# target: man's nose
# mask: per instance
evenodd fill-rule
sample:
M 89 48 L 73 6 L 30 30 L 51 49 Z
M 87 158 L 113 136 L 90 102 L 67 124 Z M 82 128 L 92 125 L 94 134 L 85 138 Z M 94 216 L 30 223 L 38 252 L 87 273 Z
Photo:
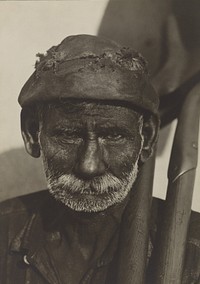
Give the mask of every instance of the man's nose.
M 83 150 L 82 148 L 82 150 L 78 159 L 78 162 L 76 166 L 76 171 L 79 176 L 85 179 L 90 179 L 101 175 L 105 173 L 106 169 L 106 165 L 104 160 L 103 157 L 102 151 L 99 146 L 98 141 L 94 140 L 90 140 L 85 143 Z

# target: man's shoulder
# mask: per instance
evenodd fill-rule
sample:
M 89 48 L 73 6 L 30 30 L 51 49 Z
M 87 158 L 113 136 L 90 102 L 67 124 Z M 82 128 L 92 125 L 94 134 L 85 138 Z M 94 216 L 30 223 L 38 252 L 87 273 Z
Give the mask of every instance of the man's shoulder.
M 21 196 L 6 200 L 0 203 L 0 218 L 9 217 L 12 215 L 16 214 L 20 214 L 27 213 L 27 214 L 31 213 L 36 209 L 40 207 L 43 202 L 47 199 L 49 194 L 47 190 L 41 190 L 43 191 L 36 192 Z

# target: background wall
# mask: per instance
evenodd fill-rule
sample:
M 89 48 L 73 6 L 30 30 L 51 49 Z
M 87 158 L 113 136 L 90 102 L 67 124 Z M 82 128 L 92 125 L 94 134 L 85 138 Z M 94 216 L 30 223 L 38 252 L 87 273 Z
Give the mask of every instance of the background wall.
M 197 69 L 195 59 L 188 69 L 188 56 L 194 53 L 188 51 L 192 46 L 186 47 L 182 42 L 181 34 L 177 19 L 174 3 L 180 1 L 164 0 L 156 0 L 151 3 L 147 0 L 125 0 L 121 1 L 97 0 L 82 0 L 78 1 L 65 1 L 61 2 L 53 1 L 28 1 L 0 2 L 0 37 L 1 45 L 0 50 L 1 54 L 0 59 L 0 138 L 0 200 L 45 188 L 45 183 L 40 160 L 31 158 L 25 153 L 21 136 L 19 118 L 20 108 L 17 103 L 17 97 L 23 85 L 34 69 L 35 55 L 39 52 L 43 53 L 51 46 L 57 44 L 68 35 L 81 33 L 98 34 L 112 38 L 126 45 L 130 45 L 142 52 L 148 60 L 154 83 L 160 92 L 164 89 L 168 91 L 173 89 L 185 79 L 182 74 L 186 74 L 185 69 L 189 70 L 187 76 L 191 75 Z M 162 129 L 159 142 L 154 191 L 154 195 L 161 198 L 165 198 L 167 183 L 167 169 L 175 122 L 170 126 Z M 200 210 L 200 173 L 198 169 L 193 202 L 193 210 Z M 170 70 L 167 73 L 172 77 L 166 78 L 166 61 Z M 162 79 L 161 81 L 158 74 L 162 74 Z M 157 84 L 163 80 L 163 84 Z

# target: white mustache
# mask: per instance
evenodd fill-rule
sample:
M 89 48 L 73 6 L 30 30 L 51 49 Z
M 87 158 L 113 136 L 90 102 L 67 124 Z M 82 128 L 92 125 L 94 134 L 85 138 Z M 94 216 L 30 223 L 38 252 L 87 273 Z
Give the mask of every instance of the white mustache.
M 87 181 L 82 180 L 72 174 L 68 174 L 56 173 L 51 169 L 46 169 L 46 173 L 49 192 L 53 195 L 55 199 L 60 201 L 67 206 L 76 211 L 95 212 L 102 211 L 113 205 L 122 201 L 127 195 L 130 191 L 136 179 L 138 171 L 138 161 L 137 161 L 130 172 L 123 176 L 121 179 L 115 176 L 110 173 L 107 173 L 100 177 L 96 177 L 91 180 Z
M 119 190 L 120 187 L 126 186 L 127 182 L 127 178 L 120 179 L 109 173 L 107 173 L 102 176 L 93 178 L 93 179 L 88 181 L 82 180 L 78 178 L 72 174 L 63 174 L 56 178 L 55 177 L 54 175 L 49 175 L 48 180 L 49 188 L 60 187 L 63 189 L 67 188 L 68 192 L 74 193 L 89 194 L 93 195 L 100 194 L 109 193 L 113 193 Z

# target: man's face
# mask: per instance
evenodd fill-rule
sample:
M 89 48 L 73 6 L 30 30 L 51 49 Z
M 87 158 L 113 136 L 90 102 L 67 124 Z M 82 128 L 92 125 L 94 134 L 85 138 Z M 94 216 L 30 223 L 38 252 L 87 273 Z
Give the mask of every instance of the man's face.
M 40 131 L 39 138 L 45 170 L 47 178 L 48 188 L 55 198 L 59 200 L 72 209 L 77 211 L 94 212 L 102 211 L 115 204 L 124 200 L 131 188 L 136 178 L 138 169 L 137 164 L 143 143 L 142 130 L 142 117 L 134 111 L 124 107 L 99 104 L 77 104 L 73 107 L 68 105 L 63 104 L 48 108 L 47 112 L 40 123 Z

